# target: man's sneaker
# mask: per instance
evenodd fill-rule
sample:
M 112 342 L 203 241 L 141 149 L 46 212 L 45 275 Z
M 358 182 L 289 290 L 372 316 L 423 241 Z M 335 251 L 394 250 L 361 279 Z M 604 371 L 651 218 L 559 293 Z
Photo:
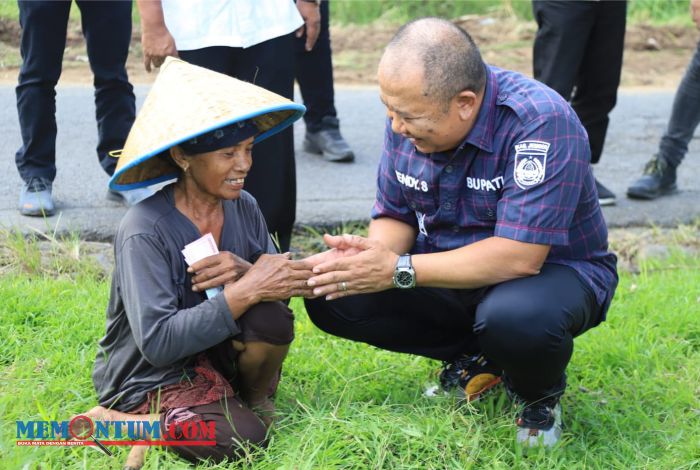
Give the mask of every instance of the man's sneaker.
M 519 416 L 516 421 L 517 429 L 517 443 L 526 447 L 553 447 L 560 439 L 562 431 L 562 409 L 559 401 L 559 397 L 540 400 L 529 403 L 523 402 L 523 408 Z
M 669 165 L 666 160 L 656 155 L 645 165 L 643 176 L 634 182 L 627 190 L 627 195 L 629 198 L 651 200 L 663 195 L 672 193 L 677 191 L 676 178 L 676 168 Z
M 128 207 L 130 207 L 147 198 L 154 194 L 155 191 L 149 187 L 121 191 L 110 189 L 109 188 L 106 196 L 108 200 L 122 203 Z
M 595 178 L 595 183 L 598 194 L 599 204 L 601 206 L 605 206 L 614 205 L 616 202 L 616 195 L 611 191 L 603 185 Z
M 322 129 L 317 132 L 306 132 L 303 148 L 306 152 L 317 154 L 321 154 L 325 160 L 332 162 L 350 162 L 354 161 L 354 154 L 350 147 L 340 134 L 339 127 L 339 122 L 337 118 L 330 116 L 325 116 L 322 121 Z
M 41 177 L 32 177 L 23 186 L 20 194 L 18 210 L 21 214 L 27 216 L 52 216 L 55 212 L 55 206 L 52 197 L 52 183 L 49 179 Z
M 502 370 L 493 365 L 482 353 L 475 355 L 461 355 L 455 361 L 445 363 L 439 375 L 439 386 L 434 386 L 426 391 L 426 396 L 436 396 L 440 391 L 448 395 L 454 395 L 469 402 L 477 399 L 485 393 L 501 383 Z

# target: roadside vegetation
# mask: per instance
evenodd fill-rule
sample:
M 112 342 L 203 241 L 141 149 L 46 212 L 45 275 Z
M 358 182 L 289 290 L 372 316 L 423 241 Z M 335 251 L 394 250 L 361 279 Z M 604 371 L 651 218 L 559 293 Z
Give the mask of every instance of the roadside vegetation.
M 526 0 L 360 0 L 333 0 L 331 7 L 331 19 L 333 23 L 346 25 L 351 24 L 368 24 L 379 20 L 394 23 L 403 23 L 413 18 L 424 16 L 438 16 L 453 18 L 465 15 L 512 15 L 525 20 L 532 20 L 531 2 Z M 690 25 L 687 0 L 630 0 L 628 10 L 630 22 L 649 22 L 657 24 L 677 23 Z M 0 0 L 0 18 L 18 20 L 19 16 L 17 2 L 9 0 Z M 79 10 L 74 2 L 71 13 L 71 20 L 79 20 Z M 134 3 L 134 20 L 137 25 L 140 21 L 137 9 Z
M 559 449 L 524 454 L 514 445 L 514 412 L 502 390 L 471 407 L 447 399 L 433 400 L 422 397 L 422 389 L 435 378 L 438 362 L 389 352 L 324 335 L 309 322 L 300 299 L 291 301 L 296 315 L 296 338 L 285 366 L 283 382 L 276 401 L 281 418 L 271 435 L 269 449 L 252 452 L 247 461 L 235 466 L 204 465 L 200 468 L 370 468 L 611 469 L 688 469 L 700 467 L 700 263 L 698 257 L 700 224 L 673 229 L 647 229 L 612 233 L 613 246 L 631 269 L 621 272 L 621 282 L 607 322 L 577 340 L 576 351 L 569 369 L 569 389 L 563 401 L 567 436 Z M 104 332 L 104 313 L 109 293 L 109 245 L 85 242 L 73 237 L 60 241 L 45 233 L 27 238 L 10 232 L 0 232 L 0 428 L 0 467 L 9 468 L 121 468 L 128 448 L 113 448 L 117 455 L 111 459 L 93 448 L 16 448 L 16 420 L 63 420 L 92 407 L 96 399 L 90 377 L 97 341 Z M 298 232 L 293 242 L 299 256 L 322 249 L 317 236 L 326 230 L 306 227 Z M 148 452 L 145 469 L 190 467 L 159 448 Z M 365 224 L 348 224 L 329 231 L 364 233 Z

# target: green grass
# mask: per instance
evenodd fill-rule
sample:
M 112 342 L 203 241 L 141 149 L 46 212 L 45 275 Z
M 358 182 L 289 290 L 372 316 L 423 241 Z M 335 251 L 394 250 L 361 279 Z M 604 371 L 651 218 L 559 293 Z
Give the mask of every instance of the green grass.
M 336 24 L 367 24 L 378 20 L 393 23 L 400 24 L 414 18 L 425 16 L 438 16 L 450 18 L 471 14 L 485 15 L 490 14 L 509 14 L 525 20 L 532 20 L 531 2 L 526 0 L 333 0 L 331 6 L 331 19 Z M 649 22 L 657 24 L 669 23 L 690 25 L 687 0 L 630 0 L 628 10 L 628 16 L 631 22 Z M 0 0 L 0 18 L 18 20 L 18 9 L 16 0 Z M 71 11 L 71 20 L 79 20 L 79 10 L 74 2 Z M 135 24 L 140 24 L 140 19 L 135 4 L 133 16 Z
M 569 389 L 563 401 L 567 429 L 563 445 L 549 452 L 539 451 L 523 455 L 514 444 L 513 412 L 504 394 L 497 393 L 475 407 L 459 406 L 450 400 L 434 401 L 421 397 L 421 389 L 435 374 L 437 362 L 388 352 L 325 335 L 309 322 L 299 298 L 291 302 L 297 317 L 295 341 L 285 365 L 285 376 L 276 401 L 282 417 L 272 435 L 269 449 L 258 451 L 236 467 L 275 468 L 487 468 L 502 469 L 553 468 L 687 469 L 700 467 L 700 258 L 677 251 L 665 260 L 642 262 L 638 276 L 624 273 L 607 322 L 576 340 L 576 351 L 569 369 Z M 92 407 L 96 400 L 90 377 L 97 339 L 102 336 L 109 283 L 81 253 L 80 241 L 69 240 L 67 248 L 39 256 L 37 244 L 9 234 L 0 243 L 0 379 L 0 468 L 121 468 L 127 448 L 118 448 L 113 460 L 91 448 L 19 448 L 15 446 L 15 420 L 61 420 Z M 146 468 L 188 468 L 186 464 L 161 450 L 149 450 Z M 22 266 L 19 255 L 28 259 Z

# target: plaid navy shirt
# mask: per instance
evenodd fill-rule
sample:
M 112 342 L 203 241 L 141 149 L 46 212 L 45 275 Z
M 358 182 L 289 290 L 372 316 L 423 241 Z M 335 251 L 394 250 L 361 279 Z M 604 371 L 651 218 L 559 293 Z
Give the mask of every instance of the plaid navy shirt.
M 608 251 L 607 229 L 599 204 L 590 165 L 590 150 L 586 132 L 572 108 L 555 92 L 544 85 L 517 73 L 488 66 L 485 96 L 474 126 L 458 148 L 451 152 L 423 154 L 405 138 L 392 132 L 390 121 L 386 125 L 384 148 L 378 171 L 378 190 L 372 213 L 372 218 L 391 217 L 418 228 L 418 235 L 412 253 L 429 253 L 455 249 L 492 236 L 552 246 L 546 262 L 571 266 L 590 285 L 605 313 L 617 286 L 616 256 Z

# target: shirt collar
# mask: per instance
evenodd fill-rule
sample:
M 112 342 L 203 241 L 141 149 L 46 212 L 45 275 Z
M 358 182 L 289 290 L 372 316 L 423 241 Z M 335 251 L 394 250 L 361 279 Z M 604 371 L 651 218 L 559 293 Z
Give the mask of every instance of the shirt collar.
M 485 71 L 486 75 L 484 97 L 475 122 L 473 127 L 460 145 L 457 150 L 460 151 L 468 144 L 475 146 L 487 152 L 492 152 L 493 147 L 494 127 L 494 123 L 496 112 L 496 100 L 498 93 L 498 85 L 496 77 L 490 66 L 485 64 Z

